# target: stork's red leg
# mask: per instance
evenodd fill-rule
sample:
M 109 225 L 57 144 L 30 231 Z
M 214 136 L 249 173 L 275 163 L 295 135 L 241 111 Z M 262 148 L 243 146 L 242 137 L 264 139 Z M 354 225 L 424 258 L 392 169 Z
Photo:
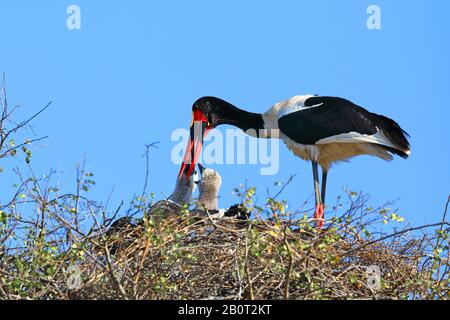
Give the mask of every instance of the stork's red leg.
M 322 229 L 322 228 L 324 224 L 324 208 L 323 203 L 321 197 L 319 180 L 318 175 L 318 164 L 316 161 L 312 161 L 313 177 L 314 181 L 315 201 L 316 207 L 314 215 L 314 219 L 316 223 L 318 229 Z
M 323 228 L 324 222 L 324 209 L 323 204 L 318 204 L 316 207 L 314 214 L 314 219 L 316 223 L 316 225 L 319 230 Z

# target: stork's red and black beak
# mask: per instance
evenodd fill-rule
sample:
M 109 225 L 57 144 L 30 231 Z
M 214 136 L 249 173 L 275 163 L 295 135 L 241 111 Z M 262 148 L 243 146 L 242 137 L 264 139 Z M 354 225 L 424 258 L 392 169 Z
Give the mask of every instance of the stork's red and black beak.
M 209 122 L 207 117 L 204 113 L 199 110 L 193 110 L 193 120 L 190 129 L 190 138 L 187 146 L 182 165 L 180 169 L 179 176 L 179 180 L 182 176 L 185 172 L 188 178 L 192 174 L 201 152 L 203 145 L 203 139 L 212 128 Z

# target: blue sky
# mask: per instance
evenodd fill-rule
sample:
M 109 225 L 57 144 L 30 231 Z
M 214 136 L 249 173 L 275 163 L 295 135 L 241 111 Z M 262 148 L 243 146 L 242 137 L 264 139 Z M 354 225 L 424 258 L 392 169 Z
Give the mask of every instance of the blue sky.
M 394 118 L 411 134 L 412 155 L 407 161 L 398 158 L 392 163 L 369 157 L 360 157 L 334 167 L 329 176 L 327 197 L 332 204 L 345 187 L 371 194 L 371 204 L 375 206 L 394 199 L 400 214 L 413 224 L 439 220 L 450 189 L 450 139 L 448 90 L 450 69 L 450 2 L 410 0 L 284 1 L 87 1 L 83 0 L 34 2 L 19 0 L 0 3 L 0 70 L 6 73 L 10 104 L 22 104 L 21 117 L 35 112 L 51 100 L 53 106 L 34 122 L 37 135 L 49 135 L 46 144 L 34 150 L 33 167 L 40 174 L 54 168 L 63 171 L 61 186 L 69 191 L 73 188 L 74 167 L 86 153 L 88 166 L 95 174 L 97 183 L 92 196 L 104 200 L 114 187 L 113 201 L 127 200 L 142 189 L 145 167 L 143 155 L 145 143 L 160 141 L 160 148 L 151 152 L 150 190 L 159 196 L 170 193 L 179 168 L 169 160 L 173 142 L 169 138 L 174 129 L 188 127 L 191 120 L 191 105 L 199 96 L 216 95 L 252 112 L 263 112 L 274 103 L 294 95 L 307 93 L 342 96 L 373 111 Z M 299 174 L 283 195 L 294 209 L 312 195 L 311 166 L 294 156 L 281 144 L 281 169 L 276 176 L 260 176 L 258 165 L 228 165 L 214 166 L 224 177 L 220 203 L 224 207 L 237 201 L 231 194 L 233 187 L 245 182 L 260 189 L 260 203 L 274 182 L 287 179 L 291 173 Z M 81 30 L 67 30 L 66 25 L 66 9 L 71 3 L 81 7 Z M 368 30 L 366 7 L 375 3 L 381 8 L 382 30 Z M 2 189 L 11 185 L 15 179 L 9 169 L 19 163 L 13 161 L 3 165 L 7 170 L 0 175 Z

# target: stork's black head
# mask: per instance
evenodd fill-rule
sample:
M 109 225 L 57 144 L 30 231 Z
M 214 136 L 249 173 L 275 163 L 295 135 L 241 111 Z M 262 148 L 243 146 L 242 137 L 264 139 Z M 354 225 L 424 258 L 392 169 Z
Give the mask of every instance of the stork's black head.
M 192 109 L 194 113 L 194 119 L 196 111 L 200 113 L 204 116 L 202 118 L 199 114 L 197 117 L 198 119 L 203 118 L 207 120 L 207 123 L 210 128 L 214 128 L 219 125 L 232 122 L 236 117 L 236 113 L 239 109 L 230 103 L 226 101 L 219 98 L 210 96 L 206 96 L 199 99 L 193 104 Z
M 192 173 L 198 160 L 203 143 L 203 139 L 209 131 L 221 123 L 226 113 L 226 102 L 218 98 L 212 97 L 202 97 L 195 102 L 192 107 L 193 114 L 193 118 L 190 129 L 190 138 L 179 174 L 179 179 L 186 170 L 188 176 Z
M 264 127 L 264 123 L 261 114 L 250 113 L 240 109 L 226 101 L 216 97 L 207 96 L 199 99 L 192 105 L 193 119 L 190 129 L 190 140 L 188 144 L 179 177 L 188 165 L 188 176 L 192 173 L 201 151 L 204 138 L 210 130 L 222 124 L 228 124 L 236 126 L 245 131 L 249 129 L 253 129 L 257 130 Z

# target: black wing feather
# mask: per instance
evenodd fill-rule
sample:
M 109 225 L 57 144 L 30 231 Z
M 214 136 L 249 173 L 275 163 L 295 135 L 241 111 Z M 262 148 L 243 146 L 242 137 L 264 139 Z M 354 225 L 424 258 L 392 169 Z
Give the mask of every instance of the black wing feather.
M 391 140 L 392 144 L 399 148 L 403 156 L 405 151 L 409 150 L 409 144 L 406 137 L 408 134 L 393 120 L 384 116 L 372 113 L 361 107 L 345 99 L 336 97 L 311 97 L 305 101 L 305 106 L 309 107 L 321 104 L 322 105 L 297 111 L 284 116 L 279 119 L 279 127 L 281 132 L 296 142 L 302 144 L 311 145 L 322 139 L 344 133 L 355 132 L 371 135 L 377 132 L 377 126 Z

